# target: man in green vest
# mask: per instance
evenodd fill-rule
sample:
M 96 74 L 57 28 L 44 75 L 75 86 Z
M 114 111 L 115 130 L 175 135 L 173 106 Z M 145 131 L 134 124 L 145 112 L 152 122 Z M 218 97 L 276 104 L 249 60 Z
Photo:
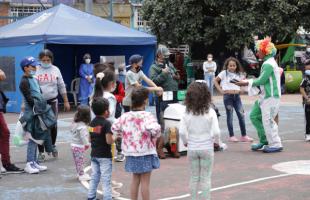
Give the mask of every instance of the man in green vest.
M 159 45 L 156 54 L 156 58 L 155 62 L 151 66 L 149 72 L 149 76 L 152 81 L 158 86 L 162 87 L 164 91 L 178 91 L 178 82 L 180 78 L 179 74 L 173 65 L 169 60 L 170 52 L 168 48 L 164 45 Z M 177 103 L 177 100 L 165 101 L 161 101 L 163 100 L 159 97 L 155 99 L 156 101 L 156 114 L 158 122 L 164 128 L 163 120 L 162 118 L 164 110 L 168 107 L 168 104 L 173 103 Z M 162 150 L 165 144 L 164 137 L 162 136 L 158 138 L 156 146 L 159 158 L 164 159 L 165 157 L 163 150 Z M 174 157 L 180 157 L 178 152 L 175 152 Z
M 258 134 L 259 139 L 259 143 L 251 145 L 251 149 L 254 151 L 261 150 L 266 153 L 281 152 L 283 148 L 278 132 L 278 126 L 274 119 L 278 113 L 279 109 L 280 99 L 281 95 L 280 78 L 280 73 L 278 65 L 273 57 L 276 55 L 276 49 L 270 38 L 268 36 L 263 40 L 257 41 L 256 47 L 258 54 L 259 58 L 264 60 L 261 69 L 260 76 L 256 79 L 250 79 L 247 81 L 243 81 L 235 83 L 240 86 L 248 86 L 250 91 L 253 87 L 260 86 L 261 92 L 260 99 L 256 101 L 254 105 L 250 114 L 250 118 L 252 123 L 256 129 Z
M 160 44 L 157 50 L 155 62 L 151 65 L 149 72 L 149 76 L 152 81 L 157 85 L 163 88 L 164 91 L 178 91 L 178 82 L 180 78 L 180 76 L 177 71 L 173 65 L 169 60 L 169 56 L 170 54 L 169 49 L 165 46 Z M 178 103 L 175 100 L 162 102 L 161 99 L 156 99 L 156 112 L 157 118 L 159 123 L 161 123 L 160 115 L 167 107 L 169 103 Z

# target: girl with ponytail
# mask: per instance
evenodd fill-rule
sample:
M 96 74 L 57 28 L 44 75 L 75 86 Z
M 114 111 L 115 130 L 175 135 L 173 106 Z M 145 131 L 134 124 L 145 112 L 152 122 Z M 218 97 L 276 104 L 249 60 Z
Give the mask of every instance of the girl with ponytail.
M 91 102 L 94 98 L 101 97 L 106 98 L 109 102 L 109 115 L 106 119 L 111 122 L 112 125 L 115 119 L 115 110 L 117 101 L 116 100 L 115 96 L 111 93 L 114 89 L 115 85 L 115 73 L 109 69 L 106 68 L 105 70 L 101 71 L 99 71 L 99 69 L 105 67 L 103 66 L 98 66 L 103 64 L 99 64 L 98 63 L 97 68 L 95 67 L 94 73 L 96 78 L 96 80 L 94 88 L 94 93 L 92 97 L 91 98 Z M 91 117 L 94 117 L 93 113 Z

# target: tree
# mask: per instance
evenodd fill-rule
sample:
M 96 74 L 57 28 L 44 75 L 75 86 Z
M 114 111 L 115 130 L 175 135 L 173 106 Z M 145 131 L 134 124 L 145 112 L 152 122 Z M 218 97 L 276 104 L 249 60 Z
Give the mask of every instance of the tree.
M 277 43 L 288 42 L 293 38 L 297 30 L 301 25 L 306 31 L 310 29 L 310 0 L 224 0 L 145 0 L 142 9 L 142 17 L 149 23 L 152 33 L 156 35 L 159 42 L 165 43 L 170 42 L 174 45 L 186 43 L 191 45 L 198 42 L 202 42 L 209 45 L 224 39 L 226 47 L 231 50 L 237 50 L 250 43 L 254 35 L 264 36 L 268 35 L 272 37 L 273 41 Z

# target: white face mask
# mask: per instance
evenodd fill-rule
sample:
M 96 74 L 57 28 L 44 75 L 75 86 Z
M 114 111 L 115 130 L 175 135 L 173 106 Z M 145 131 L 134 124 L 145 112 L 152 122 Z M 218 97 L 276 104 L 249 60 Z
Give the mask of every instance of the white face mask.
M 310 52 L 310 48 L 308 48 L 310 47 L 306 48 L 306 50 L 309 54 Z
M 32 70 L 31 69 L 29 73 L 31 76 L 35 76 L 36 72 L 37 71 Z
M 88 64 L 91 62 L 91 59 L 85 59 L 85 63 Z
M 52 66 L 51 63 L 41 63 L 42 68 L 45 68 L 46 69 L 51 67 Z
M 212 58 L 208 58 L 208 61 L 212 61 L 213 59 Z

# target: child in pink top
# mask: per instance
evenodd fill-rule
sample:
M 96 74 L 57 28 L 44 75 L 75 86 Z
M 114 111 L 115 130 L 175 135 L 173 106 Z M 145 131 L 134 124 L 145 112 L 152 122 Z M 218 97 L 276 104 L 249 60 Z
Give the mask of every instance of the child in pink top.
M 125 170 L 133 174 L 131 185 L 131 199 L 138 199 L 139 186 L 141 182 L 141 189 L 142 199 L 149 199 L 150 194 L 149 189 L 151 170 L 159 168 L 160 165 L 156 150 L 156 139 L 161 135 L 161 129 L 159 124 L 157 123 L 157 119 L 149 112 L 144 111 L 148 101 L 148 89 L 140 87 L 133 89 L 132 97 L 132 111 L 125 113 L 119 118 L 115 122 L 112 126 L 112 132 L 118 137 L 122 137 L 122 148 L 123 152 L 126 157 L 125 166 Z

